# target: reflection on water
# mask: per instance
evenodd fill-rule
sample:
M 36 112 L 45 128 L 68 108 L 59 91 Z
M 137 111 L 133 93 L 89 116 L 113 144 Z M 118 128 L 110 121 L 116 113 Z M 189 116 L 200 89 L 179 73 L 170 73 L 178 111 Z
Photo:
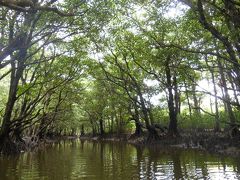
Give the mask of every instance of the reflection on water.
M 53 144 L 52 147 L 36 152 L 22 154 L 17 157 L 6 157 L 0 156 L 0 179 L 5 180 L 50 179 L 50 180 L 75 179 L 105 180 L 112 179 L 130 180 L 139 179 L 232 179 L 240 179 L 240 161 L 236 159 L 215 156 L 192 150 L 166 149 L 157 148 L 135 147 L 131 145 L 122 143 L 100 143 L 75 140 L 77 141 L 67 141 Z

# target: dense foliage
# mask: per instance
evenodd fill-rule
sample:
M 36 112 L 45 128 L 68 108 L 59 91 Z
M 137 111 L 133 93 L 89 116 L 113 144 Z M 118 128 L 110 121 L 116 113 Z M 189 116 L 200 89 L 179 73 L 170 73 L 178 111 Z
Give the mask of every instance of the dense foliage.
M 0 0 L 1 15 L 0 32 L 1 43 L 0 48 L 0 151 L 14 151 L 29 136 L 36 142 L 48 136 L 54 136 L 83 134 L 132 133 L 138 136 L 147 132 L 149 140 L 158 138 L 164 134 L 175 137 L 179 135 L 181 129 L 213 129 L 220 132 L 223 128 L 228 129 L 231 136 L 239 135 L 240 83 L 240 5 L 238 1 L 232 0 L 177 0 L 107 1 L 101 0 L 95 1 L 51 0 L 30 0 L 8 1 Z

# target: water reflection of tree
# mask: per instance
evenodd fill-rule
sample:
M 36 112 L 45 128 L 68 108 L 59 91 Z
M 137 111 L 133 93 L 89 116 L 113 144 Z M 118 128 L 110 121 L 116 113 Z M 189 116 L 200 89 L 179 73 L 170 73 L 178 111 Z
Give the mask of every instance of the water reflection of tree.
M 181 158 L 181 151 L 173 151 L 175 152 L 171 153 L 171 156 L 173 164 L 173 171 L 175 179 L 178 179 L 176 180 L 183 178 L 182 168 L 181 163 L 180 156 Z
M 43 179 L 48 178 L 52 180 L 59 179 L 83 179 L 88 178 L 92 180 L 123 179 L 157 179 L 161 178 L 168 179 L 195 179 L 199 178 L 206 179 L 211 177 L 211 172 L 208 168 L 215 168 L 224 176 L 224 169 L 229 172 L 229 167 L 233 167 L 234 171 L 236 171 L 231 174 L 235 175 L 237 170 L 239 174 L 240 166 L 240 161 L 237 162 L 230 158 L 220 158 L 217 156 L 210 155 L 190 150 L 171 149 L 155 147 L 148 148 L 143 146 L 137 147 L 122 143 L 106 143 L 82 141 L 64 141 L 66 142 L 56 143 L 50 148 L 39 151 L 35 153 L 26 153 L 15 159 L 8 159 L 0 157 L 0 179 L 26 179 L 30 177 L 37 177 L 37 179 Z M 5 176 L 10 173 L 10 177 Z
M 64 141 L 60 143 L 55 147 L 50 149 L 46 151 L 40 151 L 36 154 L 36 158 L 35 160 L 38 167 L 37 170 L 39 173 L 39 177 L 43 178 L 47 178 L 48 177 L 52 180 L 66 179 L 70 179 L 72 173 L 76 158 L 76 148 L 72 148 L 74 147 L 76 142 L 70 141 Z
M 139 147 L 135 146 L 136 150 L 137 164 L 137 168 L 139 173 L 138 174 L 138 178 L 141 179 L 143 174 L 144 174 L 142 171 L 141 165 L 143 154 L 144 147 L 143 149 L 143 147 Z
M 201 178 L 205 179 L 209 178 L 214 174 L 208 169 L 218 169 L 218 172 L 224 176 L 224 172 L 226 169 L 226 167 L 234 167 L 239 169 L 239 163 L 235 164 L 228 159 L 224 158 L 221 159 L 217 156 L 209 155 L 209 154 L 193 150 L 188 150 L 168 148 L 155 148 L 153 147 L 144 149 L 136 147 L 137 159 L 137 166 L 139 173 L 139 178 L 154 179 L 160 178 L 179 179 L 189 179 Z M 234 170 L 233 175 L 236 171 L 238 170 Z
M 181 160 L 181 151 L 175 150 L 177 151 L 167 148 L 166 148 L 159 150 L 158 146 L 157 148 L 153 148 L 149 149 L 149 164 L 150 170 L 148 174 L 152 175 L 151 176 L 151 178 L 158 178 L 156 177 L 160 175 L 158 173 L 162 173 L 161 176 L 164 176 L 164 178 L 179 179 L 181 179 L 183 176 Z M 163 172 L 158 172 L 158 171 L 162 171 Z M 161 170 L 160 168 L 161 165 Z
M 235 168 L 236 168 L 238 173 L 240 174 L 240 157 L 238 157 L 236 162 L 237 162 L 235 166 Z
M 20 178 L 22 174 L 22 170 L 20 169 L 19 168 L 22 168 L 17 166 L 19 166 L 19 164 L 15 162 L 19 162 L 20 158 L 20 156 L 8 157 L 9 156 L 2 157 L 4 156 L 0 156 L 0 179 L 6 180 L 4 179 L 9 179 L 9 175 L 11 175 L 13 180 L 14 179 L 16 180 L 20 179 Z M 19 169 L 18 171 L 16 172 L 17 169 Z M 13 171 L 14 173 L 12 176 Z M 10 167 L 12 168 L 9 168 Z
M 84 146 L 85 140 L 80 139 L 80 145 L 82 152 L 84 150 Z

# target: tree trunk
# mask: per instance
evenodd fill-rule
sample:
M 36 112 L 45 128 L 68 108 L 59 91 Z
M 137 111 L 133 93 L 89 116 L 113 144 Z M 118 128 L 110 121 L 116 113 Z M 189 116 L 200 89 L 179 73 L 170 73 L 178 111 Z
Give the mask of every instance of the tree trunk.
M 186 94 L 188 106 L 190 118 L 192 118 L 192 108 L 191 107 L 189 95 L 187 87 L 186 81 L 184 81 L 185 90 L 186 92 L 185 91 Z
M 155 127 L 150 125 L 150 121 L 149 117 L 148 110 L 146 107 L 142 93 L 139 90 L 139 95 L 138 93 L 140 100 L 141 108 L 143 115 L 144 120 L 146 125 L 146 127 L 148 131 L 148 136 L 147 141 L 150 142 L 154 141 L 159 139 L 159 136 L 155 128 Z
M 231 85 L 234 97 L 235 101 L 238 106 L 240 106 L 239 99 L 238 98 L 237 91 L 234 81 L 233 83 L 233 78 L 231 72 L 229 72 L 227 73 L 229 80 L 229 81 Z
M 7 103 L 4 114 L 2 124 L 2 126 L 0 130 L 0 139 L 2 139 L 2 141 L 0 141 L 0 146 L 2 146 L 2 148 L 0 147 L 4 152 L 4 150 L 3 148 L 5 139 L 4 141 L 5 137 L 8 145 L 9 145 L 11 140 L 9 134 L 11 131 L 10 127 L 11 123 L 11 118 L 13 110 L 16 100 L 18 84 L 23 72 L 24 68 L 24 61 L 27 52 L 26 49 L 22 49 L 19 51 L 18 58 L 17 68 L 15 62 L 12 62 L 11 64 L 12 68 L 10 86 Z
M 165 70 L 167 83 L 168 95 L 168 102 L 169 116 L 170 120 L 169 125 L 169 132 L 168 132 L 170 136 L 176 136 L 178 135 L 177 124 L 177 113 L 176 109 L 174 105 L 174 99 L 172 83 L 171 77 L 171 73 L 169 65 L 169 60 L 170 62 L 169 56 L 165 64 Z
M 135 131 L 134 135 L 138 136 L 142 135 L 143 131 L 141 125 L 139 117 L 139 114 L 136 102 L 134 102 L 134 117 L 133 118 L 135 122 Z
M 239 136 L 240 133 L 239 132 L 238 128 L 236 124 L 236 118 L 233 112 L 230 102 L 231 100 L 228 92 L 227 83 L 225 77 L 225 75 L 223 71 L 223 67 L 219 59 L 218 61 L 218 65 L 221 78 L 223 88 L 224 92 L 224 99 L 226 103 L 226 105 L 228 116 L 230 123 L 230 136 L 232 137 Z
M 105 133 L 103 125 L 103 120 L 102 116 L 99 120 L 100 130 L 100 135 L 104 135 Z
M 199 106 L 199 102 L 196 95 L 196 86 L 194 83 L 192 86 L 193 99 L 194 103 L 194 113 L 196 114 L 200 114 L 201 112 Z
M 219 59 L 218 61 L 218 66 L 220 74 L 221 80 L 221 84 L 223 88 L 224 94 L 224 98 L 226 105 L 228 115 L 230 123 L 233 124 L 235 124 L 236 120 L 236 119 L 233 112 L 230 102 L 230 97 L 228 92 L 226 79 L 224 74 L 223 67 Z
M 210 70 L 212 79 L 213 87 L 214 87 L 214 91 L 215 99 L 214 97 L 215 103 L 215 130 L 216 132 L 220 131 L 220 126 L 219 117 L 218 104 L 217 91 L 215 79 L 214 74 L 212 70 Z
M 84 136 L 85 134 L 84 124 L 82 124 L 81 127 L 80 136 Z

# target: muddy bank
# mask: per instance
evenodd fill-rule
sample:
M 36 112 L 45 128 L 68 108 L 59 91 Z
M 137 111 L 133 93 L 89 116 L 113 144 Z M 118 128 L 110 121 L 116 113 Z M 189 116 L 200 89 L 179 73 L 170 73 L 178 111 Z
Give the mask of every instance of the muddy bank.
M 78 136 L 55 136 L 53 137 L 47 137 L 41 140 L 37 143 L 36 144 L 34 148 L 38 148 L 36 149 L 50 145 L 54 143 L 66 140 L 74 140 L 78 139 Z M 31 141 L 30 143 L 26 143 L 26 144 L 30 144 L 31 146 Z M 27 142 L 26 140 L 25 142 Z
M 100 136 L 92 136 L 90 135 L 80 136 L 81 141 L 82 140 L 105 141 L 115 141 L 113 142 L 123 141 L 132 144 L 142 146 L 159 146 L 160 148 L 169 147 L 187 149 L 185 148 L 197 149 L 209 152 L 210 153 L 220 154 L 225 155 L 232 156 L 236 157 L 236 156 L 240 157 L 240 137 L 232 138 L 224 133 L 207 132 L 201 131 L 203 132 L 199 132 L 193 131 L 195 132 L 187 132 L 181 133 L 181 136 L 177 137 L 162 136 L 157 140 L 149 142 L 147 140 L 147 134 L 140 136 L 134 136 L 130 134 L 123 134 L 119 135 L 115 134 L 107 134 Z
M 137 136 L 130 134 L 105 134 L 101 136 L 99 135 L 95 136 L 89 135 L 80 136 L 80 140 L 103 141 L 109 141 L 118 142 L 120 141 L 125 142 L 139 146 L 159 146 L 159 148 L 169 147 L 185 149 L 189 148 L 192 149 L 197 149 L 205 151 L 216 154 L 228 155 L 229 156 L 240 157 L 240 138 L 232 138 L 224 133 L 219 133 L 200 131 L 202 132 L 191 131 L 193 132 L 182 132 L 180 137 L 176 137 L 162 136 L 157 140 L 149 142 L 147 138 L 147 134 L 143 134 L 142 136 Z M 33 151 L 46 148 L 54 143 L 59 142 L 65 140 L 75 140 L 79 138 L 78 136 L 57 136 L 55 137 L 47 137 L 44 139 L 36 141 L 31 137 L 24 137 L 24 142 L 18 144 L 19 152 Z

